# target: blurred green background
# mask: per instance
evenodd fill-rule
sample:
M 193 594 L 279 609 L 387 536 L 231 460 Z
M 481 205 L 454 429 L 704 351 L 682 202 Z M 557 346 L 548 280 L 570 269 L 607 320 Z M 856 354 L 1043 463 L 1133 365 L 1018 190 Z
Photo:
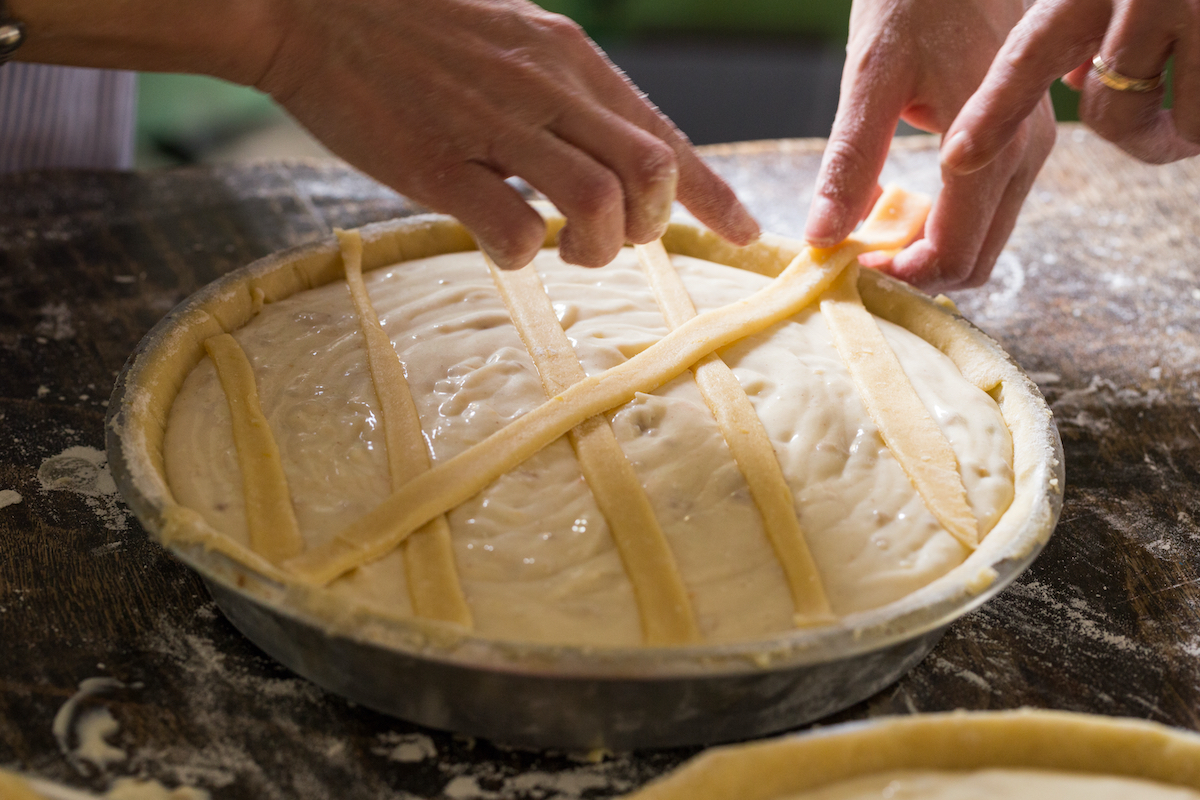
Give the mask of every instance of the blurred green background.
M 849 0 L 541 0 L 545 8 L 568 15 L 580 23 L 640 88 L 698 144 L 736 140 L 827 135 L 834 114 L 850 9 Z M 139 78 L 138 163 L 142 167 L 275 155 L 311 155 L 323 152 L 269 98 L 253 90 L 204 77 L 145 73 Z M 1058 84 L 1053 89 L 1058 119 L 1076 120 L 1076 95 Z

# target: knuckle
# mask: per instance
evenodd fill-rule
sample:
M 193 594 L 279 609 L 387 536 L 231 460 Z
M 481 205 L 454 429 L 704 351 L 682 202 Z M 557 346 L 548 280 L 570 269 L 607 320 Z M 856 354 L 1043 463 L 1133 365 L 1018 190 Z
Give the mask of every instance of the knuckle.
M 820 193 L 832 199 L 843 200 L 856 190 L 859 176 L 869 176 L 874 181 L 872 161 L 868 154 L 851 139 L 837 138 L 829 141 L 826 149 L 825 162 L 822 170 L 823 176 Z
M 531 219 L 500 226 L 488 226 L 487 230 L 482 232 L 484 241 L 493 258 L 506 263 L 517 263 L 523 261 L 527 256 L 541 247 L 545 236 L 544 229 Z
M 570 198 L 571 208 L 573 214 L 587 220 L 599 219 L 621 208 L 623 200 L 622 188 L 614 175 L 606 170 L 598 171 L 585 176 L 581 176 L 577 179 Z
M 410 170 L 405 176 L 403 190 L 420 202 L 431 203 L 435 205 L 444 205 L 456 182 L 458 169 L 457 163 L 441 159 L 428 158 L 420 169 Z
M 569 46 L 577 46 L 590 41 L 581 26 L 573 20 L 564 15 L 556 13 L 546 13 L 540 20 L 541 29 L 557 42 Z
M 1025 42 L 1019 42 L 1009 48 L 1004 48 L 1001 52 L 1002 63 L 1011 71 L 1023 75 L 1037 72 L 1042 60 L 1038 52 L 1031 48 L 1025 46 Z
M 633 163 L 631 178 L 638 186 L 654 185 L 667 181 L 672 181 L 676 179 L 678 172 L 677 160 L 673 149 L 665 143 L 656 139 L 647 143 Z

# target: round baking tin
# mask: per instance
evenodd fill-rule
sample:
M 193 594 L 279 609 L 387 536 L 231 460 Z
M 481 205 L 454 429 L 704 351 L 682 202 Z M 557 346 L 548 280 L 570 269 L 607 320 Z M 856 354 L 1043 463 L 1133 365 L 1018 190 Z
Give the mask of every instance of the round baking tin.
M 204 579 L 215 601 L 233 624 L 269 655 L 321 686 L 371 708 L 432 727 L 533 747 L 630 749 L 705 744 L 760 736 L 819 719 L 866 698 L 898 679 L 930 651 L 949 624 L 1003 589 L 1032 562 L 1052 532 L 1060 511 L 1063 476 L 1061 443 L 1041 394 L 994 342 L 939 304 L 902 284 L 864 270 L 865 279 L 927 314 L 943 315 L 969 333 L 973 346 L 987 350 L 1006 374 L 1003 402 L 1023 405 L 1021 441 L 1031 450 L 1017 470 L 1018 497 L 977 551 L 953 571 L 891 605 L 846 617 L 831 627 L 790 631 L 768 640 L 716 645 L 610 648 L 514 643 L 465 634 L 425 620 L 384 617 L 314 589 L 271 577 L 226 556 L 211 540 L 177 536 L 164 512 L 174 504 L 162 467 L 161 436 L 175 392 L 202 355 L 202 338 L 239 327 L 253 312 L 252 307 L 341 277 L 337 243 L 327 241 L 280 252 L 230 273 L 185 299 L 143 338 L 116 380 L 107 422 L 108 461 L 120 491 L 144 527 Z M 451 218 L 427 214 L 364 227 L 365 269 L 442 252 L 475 248 L 470 236 Z M 736 264 L 740 251 L 691 226 L 673 224 L 664 240 L 671 250 Z M 760 244 L 786 261 L 802 244 L 766 235 Z

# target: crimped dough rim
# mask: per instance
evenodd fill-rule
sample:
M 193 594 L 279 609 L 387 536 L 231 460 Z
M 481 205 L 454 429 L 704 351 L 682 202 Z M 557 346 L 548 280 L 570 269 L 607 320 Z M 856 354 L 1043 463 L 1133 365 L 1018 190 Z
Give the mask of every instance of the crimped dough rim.
M 949 356 L 969 380 L 992 387 L 1014 439 L 1014 501 L 976 551 L 951 572 L 892 604 L 842 618 L 834 627 L 786 632 L 770 639 L 717 645 L 609 648 L 505 642 L 472 634 L 429 620 L 388 616 L 296 582 L 264 560 L 251 564 L 235 560 L 220 534 L 175 501 L 165 476 L 162 443 L 170 407 L 185 378 L 203 356 L 203 340 L 242 327 L 262 305 L 344 278 L 338 245 L 332 238 L 272 254 L 224 276 L 185 299 L 141 340 L 118 379 L 109 409 L 107 435 L 109 462 L 121 492 L 147 531 L 202 576 L 272 610 L 332 634 L 449 662 L 536 673 L 607 676 L 656 676 L 729 674 L 832 661 L 884 648 L 943 627 L 997 593 L 1029 565 L 1050 536 L 1061 508 L 1063 482 L 1062 447 L 1048 407 L 1037 389 L 998 344 L 960 316 L 948 301 L 938 301 L 872 270 L 860 270 L 859 289 L 867 309 L 914 332 Z M 362 227 L 364 272 L 412 259 L 478 249 L 467 230 L 451 217 L 427 213 Z M 774 277 L 803 248 L 805 243 L 769 234 L 745 248 L 736 247 L 694 224 L 672 222 L 662 239 L 667 250 Z M 565 221 L 552 210 L 545 210 L 548 247 Z
M 675 770 L 625 798 L 630 800 L 768 800 L 867 775 L 896 770 L 970 770 L 994 768 L 1044 769 L 1159 781 L 1174 786 L 1200 789 L 1200 735 L 1147 721 L 1068 712 L 1022 709 L 1013 711 L 922 714 L 854 723 L 751 743 L 712 748 Z

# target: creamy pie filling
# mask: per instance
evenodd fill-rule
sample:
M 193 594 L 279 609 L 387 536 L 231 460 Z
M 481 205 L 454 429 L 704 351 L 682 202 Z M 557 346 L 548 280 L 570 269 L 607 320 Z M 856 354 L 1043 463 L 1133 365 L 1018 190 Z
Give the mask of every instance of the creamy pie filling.
M 1017 769 L 990 769 L 973 772 L 900 771 L 877 774 L 836 783 L 816 790 L 782 796 L 777 800 L 1131 800 L 1200 800 L 1200 793 L 1181 787 L 1173 787 L 1157 782 L 1123 777 Z
M 796 504 L 797 515 L 834 612 L 842 615 L 886 605 L 939 577 L 966 559 L 967 549 L 940 527 L 878 434 L 836 349 L 817 306 L 721 351 L 768 431 Z M 625 570 L 568 443 L 563 437 L 449 514 L 457 568 L 478 634 L 507 640 L 633 646 L 643 641 L 638 609 Z M 234 335 L 253 365 L 259 398 L 279 449 L 301 535 L 309 549 L 319 546 L 392 494 L 377 402 L 359 322 L 345 284 L 337 282 L 272 303 Z M 702 636 L 709 642 L 748 640 L 791 630 L 794 610 L 786 581 L 748 488 L 689 372 L 609 414 L 617 438 L 646 489 L 689 594 Z M 435 464 L 460 453 L 546 400 L 541 382 L 478 251 L 410 261 L 364 275 L 372 303 L 403 364 Z M 926 408 L 951 445 L 981 534 L 989 531 L 1013 499 L 1012 441 L 995 401 L 964 379 L 948 358 L 904 328 L 876 320 Z M 564 329 L 589 376 L 617 365 L 663 337 L 668 329 L 631 249 L 599 271 L 566 265 L 549 249 L 534 262 Z M 228 405 L 212 363 L 205 358 L 188 377 L 171 410 L 165 441 L 166 474 L 177 500 L 236 542 L 248 544 L 245 506 Z M 330 583 L 328 590 L 392 615 L 412 614 L 401 548 Z M 769 282 L 763 276 L 675 254 L 673 262 L 700 313 L 745 298 Z

